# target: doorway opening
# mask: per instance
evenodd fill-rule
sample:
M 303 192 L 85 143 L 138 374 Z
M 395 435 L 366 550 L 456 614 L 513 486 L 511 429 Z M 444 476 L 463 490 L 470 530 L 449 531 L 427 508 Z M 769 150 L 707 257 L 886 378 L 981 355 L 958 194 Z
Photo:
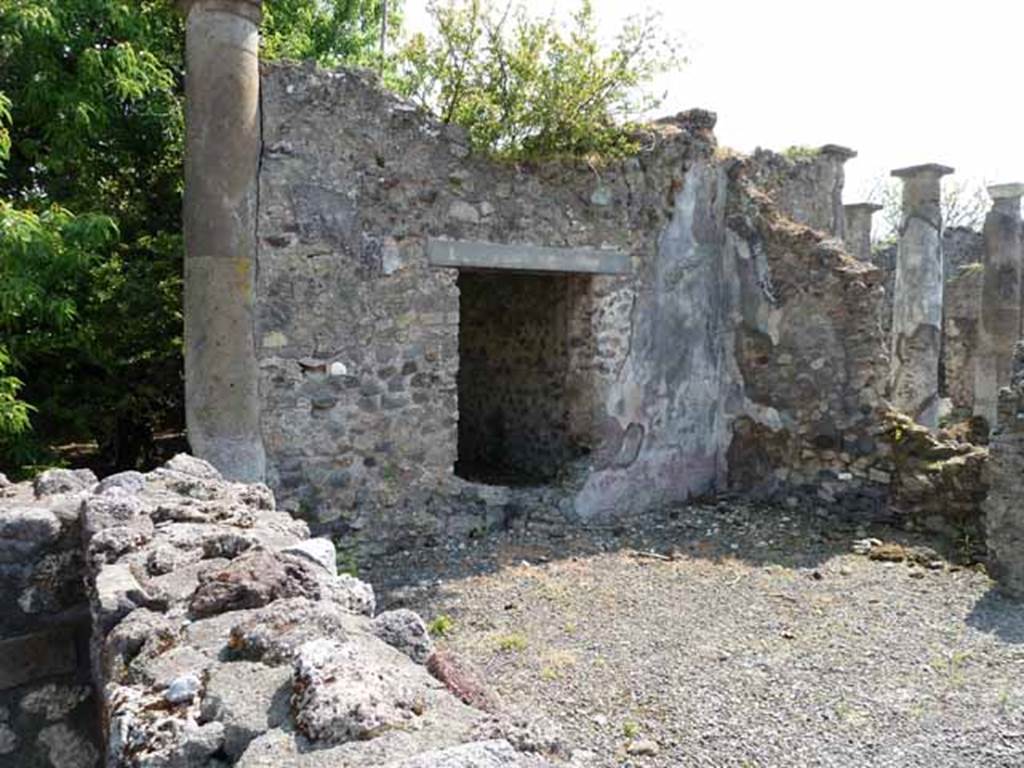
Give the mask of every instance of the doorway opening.
M 460 301 L 458 394 L 459 412 L 457 476 L 494 485 L 537 485 L 551 482 L 571 462 L 588 452 L 591 441 L 589 425 L 592 410 L 594 345 L 590 300 L 592 277 L 579 274 L 462 270 L 458 279 Z

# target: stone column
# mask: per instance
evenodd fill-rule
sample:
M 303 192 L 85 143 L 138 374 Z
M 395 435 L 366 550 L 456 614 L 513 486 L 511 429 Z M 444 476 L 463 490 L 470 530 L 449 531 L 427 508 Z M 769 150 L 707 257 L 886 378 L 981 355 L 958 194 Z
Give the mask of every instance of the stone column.
M 819 152 L 831 163 L 832 169 L 831 197 L 832 219 L 831 226 L 826 231 L 843 241 L 846 233 L 845 209 L 842 203 L 842 199 L 845 182 L 845 162 L 857 157 L 857 152 L 847 147 L 834 144 L 827 144 L 820 147 Z
M 943 297 L 942 227 L 940 197 L 942 176 L 953 172 L 952 168 L 934 164 L 926 164 L 892 171 L 892 175 L 903 180 L 903 204 L 894 283 L 890 385 L 890 395 L 893 405 L 923 425 L 932 428 L 937 427 L 939 406 L 939 376 Z
M 1014 347 L 1020 335 L 1021 325 L 1022 235 L 1021 200 L 1024 195 L 1024 184 L 1005 184 L 988 187 L 995 204 L 986 217 L 983 231 L 985 244 L 978 350 L 975 369 L 975 414 L 985 417 L 990 425 L 995 425 L 999 389 L 1010 383 Z
M 188 437 L 193 453 L 212 462 L 230 479 L 252 481 L 264 479 L 265 456 L 260 433 L 253 314 L 256 245 L 258 164 L 261 148 L 258 47 L 262 0 L 186 0 L 180 4 L 186 16 L 186 139 L 184 212 L 185 258 L 185 382 Z
M 871 234 L 873 217 L 874 213 L 882 209 L 881 205 L 866 202 L 843 206 L 845 222 L 845 243 L 850 254 L 863 262 L 871 262 Z

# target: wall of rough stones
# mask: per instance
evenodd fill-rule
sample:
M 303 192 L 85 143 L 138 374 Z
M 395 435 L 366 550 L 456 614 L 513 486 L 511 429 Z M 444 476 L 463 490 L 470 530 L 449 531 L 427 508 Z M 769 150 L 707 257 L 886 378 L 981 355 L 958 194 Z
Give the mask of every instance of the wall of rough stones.
M 989 491 L 984 507 L 989 570 L 1008 594 L 1024 600 L 1024 470 L 1024 341 L 1016 346 L 1013 377 L 1010 386 L 1000 390 L 997 422 L 991 439 L 989 460 L 985 469 Z
M 951 399 L 954 409 L 962 415 L 973 413 L 975 381 L 975 356 L 978 349 L 982 288 L 984 269 L 981 264 L 970 264 L 963 267 L 945 283 L 943 329 L 943 373 L 944 393 Z
M 207 463 L 181 454 L 154 472 L 117 474 L 102 481 L 58 469 L 40 479 L 55 492 L 34 493 L 27 483 L 5 491 L 2 513 L 4 552 L 53 541 L 63 520 L 78 528 L 61 578 L 77 583 L 76 604 L 88 600 L 82 653 L 48 676 L 7 654 L 0 661 L 5 681 L 20 673 L 31 687 L 4 709 L 0 762 L 3 766 L 70 768 L 208 768 L 246 766 L 422 768 L 447 764 L 544 768 L 544 755 L 563 749 L 552 726 L 503 712 L 478 672 L 446 654 L 435 654 L 423 621 L 409 609 L 376 614 L 372 587 L 337 571 L 335 547 L 326 539 L 309 539 L 307 525 L 277 510 L 268 487 L 227 482 Z M 58 653 L 61 639 L 36 636 L 33 660 Z M 23 606 L 50 604 L 38 581 L 21 593 Z
M 285 508 L 366 554 L 428 543 L 475 529 L 521 525 L 532 509 L 547 508 L 544 525 L 600 524 L 651 512 L 662 504 L 730 486 L 777 492 L 794 487 L 876 513 L 884 493 L 870 422 L 884 386 L 881 333 L 866 308 L 880 304 L 882 274 L 842 251 L 842 165 L 851 153 L 838 147 L 794 159 L 763 152 L 748 160 L 717 156 L 709 113 L 689 112 L 656 124 L 639 156 L 598 168 L 577 162 L 513 167 L 470 155 L 459 129 L 438 123 L 380 88 L 368 74 L 274 64 L 263 67 L 264 152 L 261 169 L 256 313 L 262 423 L 270 483 Z M 425 250 L 430 239 L 618 250 L 629 255 L 632 274 L 573 277 L 567 314 L 568 369 L 561 340 L 536 355 L 526 376 L 510 375 L 514 343 L 494 358 L 503 375 L 481 364 L 479 334 L 499 338 L 499 316 L 511 326 L 563 311 L 552 291 L 561 278 L 533 276 L 538 290 L 517 292 L 508 273 L 492 277 L 502 291 L 460 290 L 458 270 L 431 267 Z M 460 389 L 463 399 L 461 441 L 469 456 L 493 444 L 514 420 L 523 426 L 512 443 L 539 447 L 514 454 L 538 474 L 558 472 L 557 483 L 523 489 L 469 482 L 452 474 L 459 456 Z M 492 419 L 496 400 L 530 405 L 536 418 Z M 557 334 L 530 333 L 536 351 Z
M 794 222 L 842 239 L 845 234 L 845 218 L 842 201 L 843 188 L 845 179 L 844 163 L 857 155 L 851 150 L 835 145 L 827 145 L 818 149 L 800 148 L 781 153 L 760 149 L 756 150 L 747 161 L 748 173 L 756 186 L 770 196 L 780 210 Z
M 264 153 L 261 176 L 257 327 L 268 478 L 284 505 L 324 529 L 389 546 L 415 545 L 448 534 L 506 522 L 511 509 L 523 507 L 502 490 L 462 481 L 451 473 L 458 456 L 459 295 L 457 270 L 431 268 L 425 255 L 428 237 L 569 247 L 613 247 L 631 255 L 632 276 L 595 275 L 590 280 L 584 316 L 591 326 L 571 352 L 573 372 L 587 373 L 593 398 L 573 397 L 571 421 L 595 438 L 590 471 L 571 476 L 557 511 L 570 518 L 600 519 L 711 489 L 720 470 L 724 431 L 719 394 L 726 343 L 719 328 L 726 311 L 721 284 L 725 175 L 713 160 L 712 120 L 704 113 L 689 114 L 654 128 L 652 153 L 596 170 L 580 162 L 531 168 L 496 164 L 470 155 L 460 131 L 437 123 L 377 86 L 367 74 L 275 64 L 264 68 Z
M 833 513 L 854 513 L 865 518 L 883 516 L 890 478 L 888 458 L 876 439 L 877 411 L 881 406 L 887 367 L 881 332 L 871 310 L 882 300 L 881 272 L 847 254 L 837 240 L 795 223 L 756 187 L 761 173 L 750 173 L 742 161 L 733 172 L 728 223 L 735 262 L 741 285 L 735 356 L 748 405 L 736 423 L 728 457 L 730 486 L 791 498 L 794 493 L 806 495 Z
M 0 615 L 0 766 L 31 768 L 92 768 L 101 758 L 97 709 L 88 663 L 89 613 L 82 581 L 84 565 L 81 550 L 79 515 L 82 492 L 96 485 L 96 478 L 88 471 L 51 470 L 39 476 L 33 484 L 10 484 L 0 475 Z

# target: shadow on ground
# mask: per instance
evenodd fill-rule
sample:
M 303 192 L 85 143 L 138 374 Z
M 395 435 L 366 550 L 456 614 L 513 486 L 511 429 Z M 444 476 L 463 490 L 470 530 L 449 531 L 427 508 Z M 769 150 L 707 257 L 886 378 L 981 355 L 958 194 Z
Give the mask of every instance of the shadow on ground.
M 966 623 L 979 631 L 995 635 L 1004 642 L 1014 644 L 1024 644 L 1024 604 L 1013 600 L 1000 593 L 997 587 L 993 587 L 977 601 L 967 618 Z
M 416 607 L 416 602 L 431 602 L 444 593 L 444 584 L 526 563 L 535 565 L 619 552 L 631 553 L 640 560 L 669 561 L 684 558 L 701 559 L 719 563 L 737 562 L 756 567 L 779 566 L 817 577 L 816 569 L 839 555 L 849 554 L 854 540 L 873 538 L 949 563 L 956 563 L 960 556 L 953 545 L 934 535 L 913 533 L 884 524 L 856 522 L 808 511 L 737 499 L 723 499 L 670 507 L 657 515 L 629 525 L 579 527 L 556 532 L 508 531 L 459 543 L 380 558 L 358 575 L 374 584 L 381 608 Z M 982 620 L 996 623 L 999 607 L 988 612 L 981 608 Z

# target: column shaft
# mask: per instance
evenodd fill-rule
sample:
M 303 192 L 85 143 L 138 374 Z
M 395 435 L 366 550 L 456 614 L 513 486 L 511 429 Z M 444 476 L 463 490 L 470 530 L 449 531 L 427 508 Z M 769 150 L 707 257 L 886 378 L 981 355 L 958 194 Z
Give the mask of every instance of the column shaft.
M 844 240 L 849 253 L 861 261 L 871 262 L 871 235 L 873 216 L 882 206 L 870 203 L 844 205 L 845 231 Z
M 249 481 L 264 479 L 265 457 L 260 432 L 253 316 L 256 245 L 258 165 L 261 146 L 259 91 L 259 0 L 194 0 L 186 5 L 186 146 L 184 216 L 185 247 L 185 338 L 186 418 L 191 451 L 215 464 L 228 478 Z
M 975 374 L 975 414 L 985 417 L 991 426 L 995 424 L 999 388 L 1009 385 L 1012 372 L 1014 347 L 1020 335 L 1021 313 L 1022 246 L 1021 197 L 1024 193 L 1024 185 L 1001 185 L 989 188 L 995 204 L 986 217 L 984 228 L 985 247 L 978 352 Z
M 892 352 L 890 375 L 890 395 L 894 406 L 926 427 L 937 427 L 939 406 L 939 376 L 943 297 L 942 224 L 940 202 L 940 178 L 953 170 L 939 165 L 925 165 L 894 171 L 893 175 L 903 179 L 903 210 L 897 256 L 893 303 Z

